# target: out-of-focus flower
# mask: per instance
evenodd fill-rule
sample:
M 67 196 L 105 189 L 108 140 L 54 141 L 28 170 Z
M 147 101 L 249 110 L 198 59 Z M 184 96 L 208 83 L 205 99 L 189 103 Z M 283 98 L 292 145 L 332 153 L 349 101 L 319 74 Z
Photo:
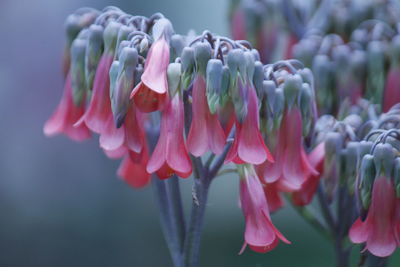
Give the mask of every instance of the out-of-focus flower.
M 74 123 L 83 115 L 85 108 L 83 102 L 78 106 L 75 105 L 72 98 L 72 93 L 71 80 L 70 75 L 67 75 L 64 87 L 63 95 L 59 104 L 55 111 L 48 121 L 44 124 L 44 131 L 45 135 L 50 136 L 63 133 L 73 140 L 80 141 L 87 139 L 91 136 L 89 129 L 85 125 L 81 125 L 77 127 L 74 127 Z

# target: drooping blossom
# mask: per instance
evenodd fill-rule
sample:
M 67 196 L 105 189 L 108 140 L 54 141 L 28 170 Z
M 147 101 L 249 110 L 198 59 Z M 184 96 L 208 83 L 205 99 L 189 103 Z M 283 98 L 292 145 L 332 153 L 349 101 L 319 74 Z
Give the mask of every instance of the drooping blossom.
M 133 152 L 130 153 L 125 156 L 120 165 L 117 172 L 118 176 L 122 177 L 127 183 L 135 188 L 141 188 L 149 184 L 151 176 L 146 170 L 146 166 L 148 162 L 149 158 L 149 154 L 148 150 L 147 145 L 144 145 L 142 152 L 138 154 Z
M 292 194 L 292 199 L 294 204 L 298 206 L 303 206 L 308 205 L 311 201 L 318 187 L 319 182 L 323 172 L 324 163 L 325 147 L 325 143 L 321 143 L 315 147 L 308 156 L 309 161 L 311 165 L 319 174 L 310 174 L 302 185 L 300 189 Z
M 187 150 L 183 135 L 184 125 L 184 113 L 183 102 L 178 93 L 169 102 L 162 112 L 161 125 L 159 139 L 147 165 L 147 172 L 152 173 L 156 172 L 160 179 L 164 179 L 168 178 L 175 173 L 179 176 L 183 178 L 189 177 L 192 171 L 192 165 Z
M 109 72 L 113 59 L 113 55 L 109 53 L 104 52 L 100 60 L 95 74 L 92 97 L 90 101 L 89 105 L 84 115 L 76 123 L 76 127 L 84 124 L 91 130 L 96 133 L 101 134 L 107 125 L 111 123 L 112 117 L 111 105 L 110 98 L 110 92 L 109 94 L 110 86 Z
M 366 243 L 365 250 L 367 250 L 374 255 L 380 257 L 386 257 L 391 255 L 399 244 L 397 239 L 398 235 L 398 230 L 396 227 L 396 215 L 395 211 L 396 207 L 396 197 L 393 182 L 385 177 L 379 177 L 374 182 L 371 203 L 366 220 L 362 221 L 360 217 L 355 221 L 350 230 L 349 234 L 350 240 L 354 243 Z
M 243 252 L 247 245 L 254 251 L 262 253 L 268 252 L 276 247 L 281 239 L 285 243 L 291 244 L 279 231 L 273 224 L 270 217 L 268 203 L 261 183 L 254 170 L 253 166 L 247 164 L 243 169 L 243 176 L 240 181 L 240 201 L 242 210 L 245 217 L 245 233 L 244 238 L 245 240 L 242 248 L 240 254 Z
M 267 184 L 263 184 L 264 191 L 267 201 L 270 212 L 274 212 L 280 209 L 284 206 L 284 202 L 278 187 L 278 183 L 276 181 L 275 183 Z
M 136 106 L 143 112 L 151 112 L 163 109 L 168 100 L 168 93 L 167 70 L 170 58 L 170 47 L 166 37 L 163 33 L 159 39 L 154 42 L 150 48 L 147 56 L 143 73 L 141 77 L 141 80 L 134 89 L 131 94 L 131 98 L 133 98 Z
M 223 151 L 226 139 L 224 131 L 219 121 L 217 114 L 211 114 L 208 106 L 206 94 L 206 84 L 204 79 L 201 75 L 197 75 L 193 83 L 192 104 L 192 121 L 187 141 L 187 146 L 190 153 L 197 157 L 201 156 L 206 152 L 210 150 L 215 154 L 219 154 Z
M 259 168 L 258 173 L 263 176 L 266 183 L 272 183 L 278 181 L 278 183 L 280 190 L 290 192 L 300 190 L 303 184 L 310 175 L 318 175 L 318 173 L 312 165 L 307 157 L 305 150 L 304 152 L 302 133 L 302 119 L 300 110 L 294 107 L 291 109 L 286 111 L 282 120 L 278 135 L 278 140 L 274 153 L 275 162 L 273 163 L 266 162 L 258 167 Z
M 89 129 L 84 125 L 77 127 L 73 126 L 76 121 L 81 117 L 84 112 L 85 108 L 83 102 L 80 106 L 76 106 L 73 101 L 72 96 L 71 78 L 69 74 L 68 74 L 65 82 L 63 95 L 58 106 L 53 114 L 45 124 L 44 127 L 44 132 L 46 136 L 51 136 L 62 133 L 66 135 L 70 138 L 76 141 L 81 141 L 91 137 Z
M 242 123 L 236 120 L 236 135 L 233 143 L 227 155 L 225 162 L 233 162 L 237 164 L 241 164 L 246 163 L 258 165 L 268 161 L 273 162 L 273 158 L 264 142 L 259 126 L 259 115 L 257 94 L 255 90 L 252 86 L 248 86 L 248 93 L 247 114 Z
M 395 66 L 397 67 L 392 67 L 389 71 L 387 75 L 384 93 L 383 100 L 383 112 L 385 112 L 389 111 L 391 107 L 398 103 L 400 103 L 400 66 Z

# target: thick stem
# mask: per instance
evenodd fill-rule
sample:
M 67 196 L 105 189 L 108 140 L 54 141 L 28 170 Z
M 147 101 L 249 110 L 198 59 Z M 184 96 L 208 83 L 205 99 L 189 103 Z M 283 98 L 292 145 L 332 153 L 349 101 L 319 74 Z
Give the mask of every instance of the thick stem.
M 185 237 L 185 222 L 182 203 L 180 188 L 179 182 L 179 178 L 175 175 L 167 180 L 168 192 L 169 202 L 171 213 L 170 215 L 171 219 L 171 225 L 174 229 L 176 240 L 177 246 L 177 250 L 182 254 Z
M 370 267 L 384 267 L 388 266 L 389 262 L 388 258 L 383 258 L 377 257 L 371 254 L 368 254 L 366 261 L 367 265 L 365 266 Z
M 211 179 L 208 179 L 208 177 L 202 177 L 199 179 L 195 178 L 194 181 L 193 200 L 191 216 L 187 233 L 185 241 L 184 252 L 184 267 L 197 267 L 199 264 L 201 235 L 204 223 L 204 216 L 207 203 L 208 191 Z

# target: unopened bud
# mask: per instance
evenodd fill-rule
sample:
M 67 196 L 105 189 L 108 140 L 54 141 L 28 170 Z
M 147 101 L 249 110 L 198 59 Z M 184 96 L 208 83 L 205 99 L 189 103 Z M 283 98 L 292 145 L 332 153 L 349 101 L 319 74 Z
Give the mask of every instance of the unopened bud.
M 217 59 L 211 59 L 208 61 L 206 73 L 207 85 L 206 91 L 207 93 L 207 99 L 210 111 L 213 115 L 217 110 L 217 109 L 219 102 L 219 96 L 221 92 L 222 81 L 223 69 L 223 65 L 221 61 Z
M 373 153 L 374 159 L 375 164 L 378 175 L 382 174 L 386 177 L 390 177 L 393 169 L 395 155 L 393 149 L 391 145 L 387 143 L 384 144 L 380 143 L 381 144 L 377 144 L 375 148 Z
M 263 85 L 264 77 L 263 65 L 260 61 L 256 61 L 254 65 L 254 72 L 253 79 L 253 83 L 257 92 L 259 99 L 262 99 L 264 94 L 264 89 Z
M 117 39 L 116 45 L 116 49 L 119 50 L 121 43 L 122 42 L 127 40 L 128 39 L 128 35 L 134 30 L 132 29 L 134 28 L 123 25 L 119 28 Z
M 142 53 L 143 53 L 149 49 L 149 40 L 147 38 L 143 38 L 140 43 L 139 46 L 139 52 Z
M 197 43 L 194 47 L 194 55 L 196 66 L 197 73 L 205 77 L 206 73 L 207 64 L 208 62 L 211 58 L 211 47 L 209 43 L 207 42 L 203 42 L 201 43 Z
M 230 96 L 229 97 L 230 78 L 230 72 L 228 67 L 224 65 L 223 67 L 221 83 L 221 92 L 219 97 L 220 101 L 220 106 L 221 108 L 225 106 L 228 101 Z
M 78 38 L 73 41 L 71 48 L 71 71 L 70 69 L 71 77 L 72 95 L 75 106 L 80 106 L 82 103 L 84 95 L 86 90 L 85 71 L 84 72 L 85 66 L 85 60 L 86 40 L 80 39 Z
M 360 170 L 360 189 L 359 187 L 361 201 L 364 208 L 364 209 L 368 209 L 369 205 L 370 205 L 372 188 L 376 174 L 374 159 L 372 155 L 368 154 L 362 158 Z
M 183 50 L 185 46 L 185 41 L 182 35 L 177 34 L 173 34 L 175 35 L 172 35 L 170 43 L 173 53 L 172 59 L 173 58 L 175 58 L 180 57 Z
M 244 52 L 245 59 L 246 75 L 246 83 L 250 83 L 252 87 L 253 85 L 253 78 L 255 70 L 255 62 L 253 54 L 249 51 L 245 51 L 247 52 Z
M 295 75 L 288 75 L 284 83 L 283 88 L 287 108 L 291 109 L 294 105 L 298 104 L 299 97 L 303 82 L 301 76 L 297 74 L 293 74 Z
M 154 25 L 152 29 L 152 35 L 154 40 L 157 40 L 163 36 L 169 41 L 174 32 L 174 30 L 172 24 L 169 20 L 165 18 L 160 18 L 162 19 L 157 20 Z
M 182 78 L 182 85 L 184 89 L 188 88 L 191 82 L 193 73 L 194 71 L 195 64 L 194 49 L 191 47 L 185 47 L 182 52 L 181 58 Z
M 110 54 L 114 54 L 116 48 L 116 44 L 118 39 L 119 30 L 122 25 L 121 24 L 114 21 L 111 21 L 106 27 L 104 30 L 103 38 L 104 40 L 104 49 L 106 53 Z
M 86 86 L 88 90 L 92 89 L 94 78 L 99 61 L 103 52 L 103 28 L 98 25 L 91 25 L 89 29 L 89 34 L 86 48 L 85 57 L 85 74 Z
M 179 63 L 170 63 L 167 70 L 167 73 L 168 87 L 170 95 L 173 96 L 177 93 L 179 92 L 180 83 L 181 77 L 181 64 Z
M 119 66 L 118 73 L 113 92 L 111 95 L 112 109 L 115 123 L 117 128 L 121 127 L 123 123 L 129 108 L 130 102 L 130 94 L 134 86 L 134 80 L 135 76 L 134 74 L 138 60 L 138 53 L 136 49 L 130 47 L 126 47 L 122 49 L 119 59 Z M 111 70 L 110 72 L 110 81 L 111 79 Z

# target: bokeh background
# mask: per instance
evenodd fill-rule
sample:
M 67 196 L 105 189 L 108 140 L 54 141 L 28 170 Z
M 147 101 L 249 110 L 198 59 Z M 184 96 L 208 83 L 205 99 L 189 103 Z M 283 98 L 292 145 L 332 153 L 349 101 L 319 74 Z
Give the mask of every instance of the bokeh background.
M 185 33 L 192 28 L 198 32 L 205 29 L 222 34 L 229 34 L 228 19 L 229 0 L 114 0 L 0 0 L 0 266 L 49 266 L 68 267 L 75 266 L 118 267 L 131 266 L 152 267 L 157 266 L 168 267 L 172 265 L 159 225 L 157 209 L 151 187 L 141 190 L 133 190 L 116 177 L 118 162 L 107 159 L 100 150 L 96 138 L 83 143 L 75 143 L 62 136 L 49 139 L 44 137 L 42 130 L 43 124 L 56 107 L 62 92 L 61 58 L 64 39 L 63 23 L 67 15 L 82 6 L 90 6 L 100 9 L 108 5 L 115 5 L 132 14 L 150 15 L 156 12 L 162 12 L 173 21 L 176 32 Z M 289 207 L 273 216 L 274 223 L 292 241 L 293 245 L 281 245 L 275 250 L 267 254 L 260 255 L 247 250 L 242 256 L 237 255 L 243 242 L 244 221 L 238 205 L 238 177 L 225 176 L 217 179 L 212 186 L 207 212 L 201 257 L 201 266 L 229 266 L 233 267 L 252 266 L 333 266 L 333 249 Z M 190 206 L 191 180 L 183 181 L 185 205 Z M 391 261 L 391 266 L 400 266 L 400 256 L 398 252 Z

